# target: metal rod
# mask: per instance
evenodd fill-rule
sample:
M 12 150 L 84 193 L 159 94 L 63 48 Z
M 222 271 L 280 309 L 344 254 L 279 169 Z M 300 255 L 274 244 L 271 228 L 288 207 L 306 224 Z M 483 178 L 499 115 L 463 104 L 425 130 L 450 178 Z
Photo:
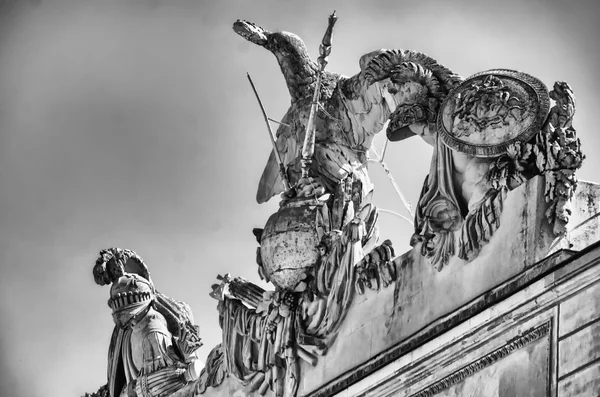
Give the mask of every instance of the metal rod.
M 414 217 L 414 212 L 413 214 L 412 208 L 410 204 L 401 191 L 389 169 L 374 147 L 371 147 L 371 149 L 377 158 L 377 161 L 382 167 L 389 179 L 396 192 L 400 198 L 402 202 L 412 217 Z
M 378 211 L 395 215 L 405 220 L 410 224 L 413 225 L 413 221 L 406 217 L 394 211 L 378 208 Z
M 289 128 L 291 127 L 290 125 L 273 119 L 272 118 L 268 118 L 269 121 L 276 123 L 280 125 L 282 125 Z
M 386 152 L 389 141 L 390 140 L 386 137 L 380 160 L 380 162 L 383 162 Z
M 271 128 L 268 117 L 259 95 L 251 78 L 248 72 L 247 77 L 249 81 L 254 92 L 264 117 L 268 130 L 270 139 L 273 146 L 273 150 L 277 161 L 279 166 L 279 172 L 282 179 L 283 186 L 286 191 L 290 189 L 290 185 L 285 171 L 285 167 L 282 161 L 279 153 L 277 149 L 275 137 Z

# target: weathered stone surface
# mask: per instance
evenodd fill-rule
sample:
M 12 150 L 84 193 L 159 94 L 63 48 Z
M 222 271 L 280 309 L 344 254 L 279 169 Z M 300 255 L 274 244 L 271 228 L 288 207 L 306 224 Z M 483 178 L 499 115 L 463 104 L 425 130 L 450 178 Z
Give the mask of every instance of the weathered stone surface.
M 577 391 L 588 395 L 597 389 L 594 376 L 596 369 L 589 369 L 595 366 L 598 360 L 588 356 L 585 347 L 594 346 L 587 341 L 581 341 L 581 350 L 561 352 L 556 336 L 559 313 L 558 307 L 565 297 L 570 297 L 593 286 L 600 281 L 600 243 L 596 244 L 580 254 L 563 256 L 563 262 L 554 262 L 555 266 L 539 273 L 536 282 L 516 292 L 506 289 L 509 296 L 499 301 L 493 306 L 475 315 L 467 316 L 463 323 L 432 340 L 423 342 L 417 348 L 411 347 L 409 339 L 405 354 L 376 371 L 369 372 L 363 365 L 359 371 L 348 372 L 345 376 L 347 389 L 343 391 L 330 385 L 308 396 L 329 396 L 335 390 L 345 397 L 371 396 L 410 397 L 416 395 L 453 395 L 454 388 L 463 388 L 460 395 L 495 396 L 529 395 L 538 396 L 556 395 L 559 358 L 556 354 L 571 354 L 571 360 L 592 359 L 588 364 L 575 363 L 578 369 L 561 379 L 562 392 L 576 393 Z M 512 379 L 501 387 L 502 361 L 517 358 L 509 367 L 518 367 L 525 364 Z M 539 362 L 518 355 L 528 346 L 543 353 Z M 366 362 L 373 365 L 387 354 L 392 355 L 396 346 Z M 487 368 L 498 368 L 489 379 L 484 379 Z M 364 379 L 348 387 L 357 376 Z M 534 272 L 536 265 L 522 274 Z M 460 312 L 455 312 L 451 315 L 460 317 Z M 507 346 L 521 346 L 515 350 Z M 568 384 L 563 382 L 569 379 L 574 379 Z M 597 329 L 589 334 L 599 334 Z M 544 275 L 551 268 L 551 273 Z
M 592 365 L 560 381 L 558 387 L 558 397 L 596 397 L 600 395 L 600 362 Z
M 445 143 L 452 148 L 474 155 L 487 156 L 497 156 L 505 152 L 509 144 L 518 140 L 526 142 L 539 131 L 549 109 L 550 100 L 547 89 L 543 83 L 532 76 L 523 73 L 507 70 L 493 70 L 476 74 L 465 81 L 444 101 L 438 120 L 438 128 Z
M 394 301 L 396 308 L 391 318 L 386 319 L 386 327 L 392 331 L 387 339 L 388 343 L 405 338 L 436 319 L 449 312 L 520 272 L 533 262 L 532 244 L 541 222 L 535 215 L 537 210 L 531 196 L 541 200 L 538 182 L 534 179 L 528 184 L 513 191 L 507 200 L 506 209 L 502 215 L 501 225 L 493 242 L 483 248 L 478 258 L 469 263 L 455 257 L 450 263 L 448 272 L 438 272 L 429 267 L 422 257 L 413 252 L 396 260 L 401 269 L 401 281 L 395 285 Z
M 551 251 L 555 251 L 559 249 L 565 249 L 582 250 L 597 241 L 600 230 L 600 185 L 596 183 L 578 181 L 578 188 L 575 192 L 573 202 L 571 218 L 569 222 L 566 235 L 556 240 L 553 244 Z M 545 235 L 551 232 L 545 227 L 541 232 Z M 536 258 L 537 261 L 542 258 Z
M 600 358 L 600 322 L 592 324 L 565 338 L 559 342 L 559 361 L 558 365 L 559 371 L 559 377 L 567 375 L 581 367 L 599 358 Z
M 542 397 L 547 395 L 547 391 L 549 379 L 549 349 L 547 340 L 539 340 L 519 350 L 469 376 L 465 373 L 466 377 L 459 382 L 437 393 L 431 391 L 437 396 L 457 397 L 470 396 L 501 397 L 537 396 Z M 415 397 L 429 396 L 429 388 L 413 395 Z M 444 380 L 441 381 L 439 388 L 444 388 Z M 450 383 L 452 378 L 445 381 Z M 455 376 L 460 378 L 459 373 Z
M 542 212 L 544 182 L 542 176 L 532 179 L 509 194 L 505 210 L 502 215 L 502 224 L 492 242 L 483 248 L 479 256 L 470 263 L 455 258 L 450 262 L 448 271 L 436 272 L 418 253 L 418 247 L 396 258 L 396 264 L 399 277 L 393 288 L 383 289 L 377 293 L 367 290 L 360 300 L 353 303 L 339 331 L 346 343 L 354 342 L 353 355 L 344 355 L 344 369 L 351 364 L 358 366 L 406 339 L 431 323 L 497 286 L 531 268 L 538 259 L 546 256 L 554 238 L 542 232 L 549 227 Z M 330 382 L 337 372 L 340 376 L 344 371 L 339 370 L 306 368 L 309 377 L 313 370 L 326 375 L 322 383 Z M 353 331 L 371 323 L 370 341 L 353 337 Z M 335 362 L 335 357 L 340 353 L 336 347 L 338 339 L 329 350 L 327 358 L 332 357 L 330 362 Z M 575 201 L 573 216 L 584 217 L 587 210 L 579 213 L 584 206 Z M 570 255 L 564 254 L 552 262 L 555 266 Z M 588 200 L 589 194 L 581 192 L 575 197 Z M 298 392 L 306 394 L 311 389 L 301 388 Z M 478 316 L 492 316 L 493 308 L 491 312 L 482 313 Z M 590 194 L 595 194 L 596 185 L 591 185 Z M 309 386 L 318 382 L 308 381 L 303 386 Z M 579 190 L 587 189 L 587 184 L 581 184 Z M 592 230 L 590 235 L 600 236 Z M 317 367 L 327 365 L 320 362 Z
M 287 289 L 292 289 L 306 276 L 306 272 L 317 260 L 319 253 L 317 249 L 320 239 L 315 228 L 317 215 L 323 204 L 306 200 L 299 202 L 290 202 L 269 218 L 262 233 L 261 246 L 261 254 L 263 267 L 268 277 L 276 286 Z
M 564 302 L 560 306 L 559 337 L 562 337 L 600 317 L 600 283 L 585 290 Z

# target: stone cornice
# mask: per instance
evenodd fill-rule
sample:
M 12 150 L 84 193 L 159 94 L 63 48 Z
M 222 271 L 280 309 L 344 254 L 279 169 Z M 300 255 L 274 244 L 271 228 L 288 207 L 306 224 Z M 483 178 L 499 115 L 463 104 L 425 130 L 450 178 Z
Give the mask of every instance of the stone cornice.
M 567 250 L 562 250 L 555 253 L 534 265 L 522 273 L 483 294 L 458 310 L 435 321 L 404 341 L 391 348 L 376 355 L 367 361 L 317 389 L 304 395 L 308 397 L 322 397 L 334 395 L 372 374 L 410 352 L 423 345 L 461 323 L 532 284 L 559 269 L 567 266 L 577 259 L 600 247 L 600 242 L 593 244 L 579 252 Z M 589 267 L 584 265 L 561 275 L 563 281 Z
M 430 397 L 458 383 L 477 372 L 480 371 L 528 344 L 533 342 L 549 334 L 551 327 L 551 322 L 549 321 L 539 326 L 534 328 L 517 337 L 505 345 L 486 355 L 444 378 L 438 381 L 424 389 L 410 396 L 411 397 Z

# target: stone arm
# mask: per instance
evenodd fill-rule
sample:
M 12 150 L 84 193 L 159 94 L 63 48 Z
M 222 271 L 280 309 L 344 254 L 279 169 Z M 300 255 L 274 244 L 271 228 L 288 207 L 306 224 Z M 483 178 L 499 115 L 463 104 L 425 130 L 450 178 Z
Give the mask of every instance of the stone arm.
M 433 146 L 436 132 L 435 124 L 439 107 L 448 93 L 462 82 L 463 78 L 455 74 L 450 70 L 425 54 L 409 50 L 379 50 L 367 54 L 361 58 L 361 73 L 349 79 L 348 86 L 344 91 L 346 95 L 362 96 L 360 89 L 366 87 L 379 86 L 381 95 L 390 112 L 389 116 L 390 122 L 387 128 L 387 135 L 390 140 L 395 141 L 402 140 L 416 134 Z
M 143 367 L 142 372 L 148 374 L 159 370 L 166 367 L 178 366 L 181 361 L 176 352 L 172 337 L 170 334 L 166 334 L 162 332 L 150 332 L 146 337 L 142 343 L 143 357 Z
M 154 331 L 147 334 L 142 343 L 142 353 L 143 361 L 140 375 L 135 382 L 131 384 L 128 393 L 134 392 L 136 397 L 151 397 L 170 394 L 180 390 L 186 387 L 192 388 L 195 386 L 190 383 L 198 378 L 201 370 L 199 360 L 192 361 L 190 364 L 185 364 L 177 353 L 172 336 L 167 333 L 159 331 Z

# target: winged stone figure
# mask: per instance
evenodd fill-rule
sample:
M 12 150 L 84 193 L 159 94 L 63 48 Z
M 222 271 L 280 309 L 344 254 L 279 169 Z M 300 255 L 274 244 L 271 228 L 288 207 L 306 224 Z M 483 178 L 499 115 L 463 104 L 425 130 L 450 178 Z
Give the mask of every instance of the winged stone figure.
M 314 158 L 311 167 L 313 175 L 329 192 L 333 192 L 338 183 L 351 175 L 362 182 L 364 197 L 372 188 L 367 171 L 368 152 L 375 134 L 382 130 L 390 117 L 398 107 L 402 107 L 404 117 L 412 111 L 423 109 L 424 114 L 441 101 L 450 89 L 460 82 L 460 78 L 431 58 L 419 52 L 392 50 L 377 50 L 361 56 L 359 63 L 361 71 L 350 78 L 327 70 L 323 72 L 320 89 L 320 102 L 322 106 L 315 118 L 316 137 Z M 294 34 L 286 32 L 271 32 L 250 22 L 239 20 L 233 24 L 234 31 L 247 40 L 272 52 L 278 61 L 291 97 L 291 104 L 278 129 L 276 145 L 285 167 L 290 182 L 293 186 L 301 177 L 301 152 L 319 68 L 317 62 L 311 58 L 303 41 Z M 257 202 L 262 203 L 283 191 L 282 183 L 275 154 L 272 152 L 261 178 L 257 194 Z M 413 116 L 411 122 L 401 127 L 406 127 L 416 121 Z M 395 66 L 395 70 L 388 70 L 391 63 Z
M 417 207 L 414 235 L 411 244 L 421 243 L 421 251 L 440 270 L 454 254 L 454 235 L 460 230 L 460 258 L 468 258 L 476 255 L 481 245 L 478 241 L 488 239 L 498 226 L 496 221 L 481 234 L 476 227 L 482 222 L 475 218 L 484 212 L 500 215 L 506 189 L 495 189 L 488 175 L 494 160 L 450 147 L 441 139 L 436 123 L 440 109 L 449 93 L 462 85 L 465 80 L 426 54 L 410 50 L 387 50 L 381 49 L 363 55 L 360 59 L 360 72 L 350 78 L 325 70 L 321 76 L 320 97 L 321 108 L 316 116 L 315 128 L 316 132 L 314 159 L 310 165 L 313 176 L 330 192 L 336 192 L 336 186 L 350 176 L 362 183 L 362 198 L 373 189 L 367 171 L 368 153 L 375 134 L 382 130 L 388 120 L 387 135 L 390 140 L 398 141 L 417 134 L 434 148 L 430 172 L 425 182 Z M 237 20 L 233 25 L 234 31 L 249 41 L 265 48 L 275 55 L 285 79 L 291 98 L 291 104 L 277 132 L 277 147 L 292 186 L 301 179 L 301 151 L 319 70 L 318 64 L 310 56 L 302 40 L 296 35 L 286 32 L 270 32 L 250 22 Z M 257 200 L 260 204 L 283 191 L 276 155 L 272 152 L 259 184 Z

